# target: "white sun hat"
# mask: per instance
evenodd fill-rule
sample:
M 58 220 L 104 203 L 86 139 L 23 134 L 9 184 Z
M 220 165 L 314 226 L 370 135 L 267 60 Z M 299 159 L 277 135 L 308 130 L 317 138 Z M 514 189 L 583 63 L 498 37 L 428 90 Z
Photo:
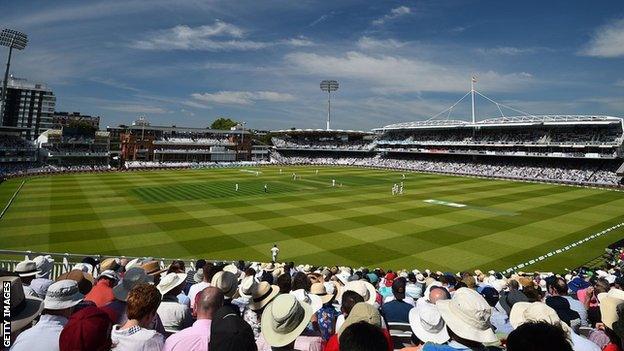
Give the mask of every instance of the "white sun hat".
M 273 347 L 281 347 L 289 344 L 299 337 L 310 321 L 313 314 L 312 309 L 308 304 L 299 302 L 292 294 L 283 294 L 277 296 L 265 309 L 262 314 L 261 321 L 261 327 L 262 333 L 266 341 Z
M 342 290 L 343 291 L 353 291 L 357 293 L 364 298 L 364 301 L 369 304 L 375 304 L 376 300 L 376 291 L 373 285 L 365 281 L 359 280 L 355 281 L 347 282 Z
M 256 280 L 253 276 L 248 276 L 244 278 L 243 278 L 238 288 L 238 291 L 240 296 L 248 299 L 252 298 L 253 292 L 258 288 L 258 284 Z
M 185 283 L 186 279 L 186 273 L 177 273 L 171 272 L 162 277 L 157 287 L 157 288 L 163 296 L 170 291 L 184 283 Z
M 76 305 L 82 301 L 84 297 L 79 291 L 77 281 L 66 279 L 54 283 L 48 288 L 44 302 L 45 309 L 52 310 L 60 310 L 72 307 Z
M 499 341 L 491 327 L 490 321 L 491 311 L 491 307 L 483 297 L 474 290 L 467 288 L 459 288 L 454 294 L 450 300 L 439 300 L 435 303 L 441 315 L 448 327 L 456 334 L 460 337 L 469 340 L 485 343 L 493 343 Z
M 449 337 L 444 320 L 442 318 L 436 306 L 423 298 L 417 300 L 415 307 L 409 311 L 409 321 L 411 328 L 414 333 L 423 343 L 430 342 L 438 344 L 442 344 L 448 341 Z
M 571 330 L 569 326 L 561 321 L 555 310 L 544 303 L 540 302 L 516 302 L 513 306 L 510 312 L 509 321 L 511 325 L 514 329 L 527 322 L 537 322 L 542 321 L 554 325 L 560 324 L 566 333 L 570 334 Z
M 312 309 L 314 313 L 321 309 L 323 304 L 321 297 L 307 292 L 303 289 L 299 289 L 297 290 L 289 292 L 300 302 L 308 304 Z

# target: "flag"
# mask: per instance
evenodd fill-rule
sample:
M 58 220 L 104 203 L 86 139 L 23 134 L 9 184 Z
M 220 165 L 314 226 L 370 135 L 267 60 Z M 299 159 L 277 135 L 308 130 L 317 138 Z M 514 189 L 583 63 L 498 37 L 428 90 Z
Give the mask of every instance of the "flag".
M 477 82 L 477 78 L 474 74 L 472 77 L 472 82 L 475 83 Z

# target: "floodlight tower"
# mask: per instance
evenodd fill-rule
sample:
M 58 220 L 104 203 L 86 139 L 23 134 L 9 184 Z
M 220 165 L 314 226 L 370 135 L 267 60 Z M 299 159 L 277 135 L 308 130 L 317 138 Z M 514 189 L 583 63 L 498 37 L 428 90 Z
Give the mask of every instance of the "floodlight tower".
M 337 81 L 333 80 L 323 80 L 320 84 L 320 86 L 321 90 L 328 93 L 328 109 L 326 125 L 326 129 L 328 130 L 330 129 L 331 111 L 331 92 L 333 91 L 337 91 L 339 87 L 339 85 Z
M 6 102 L 6 96 L 7 84 L 9 75 L 9 71 L 12 54 L 13 49 L 19 50 L 23 50 L 26 46 L 28 41 L 27 35 L 21 32 L 4 28 L 0 34 L 0 45 L 5 46 L 9 48 L 9 52 L 6 67 L 3 83 L 2 90 L 2 94 L 0 102 L 0 125 L 2 125 L 4 106 Z

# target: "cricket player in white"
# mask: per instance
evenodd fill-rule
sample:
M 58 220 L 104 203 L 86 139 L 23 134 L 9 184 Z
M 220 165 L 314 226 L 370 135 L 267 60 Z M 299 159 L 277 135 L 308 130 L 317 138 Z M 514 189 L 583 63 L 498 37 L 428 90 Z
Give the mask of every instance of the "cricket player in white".
M 274 245 L 271 249 L 272 259 L 273 262 L 276 262 L 279 251 L 279 249 L 275 243 Z
M 335 187 L 336 182 L 335 179 L 332 179 L 332 187 Z
M 237 193 L 239 189 L 239 185 L 237 182 L 235 185 L 235 190 Z

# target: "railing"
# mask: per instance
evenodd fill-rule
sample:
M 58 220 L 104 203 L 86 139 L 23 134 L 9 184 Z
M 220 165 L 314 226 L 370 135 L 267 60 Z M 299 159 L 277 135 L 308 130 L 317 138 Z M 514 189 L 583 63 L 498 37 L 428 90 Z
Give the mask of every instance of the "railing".
M 92 257 L 100 262 L 107 258 L 123 258 L 131 260 L 139 257 L 80 254 L 60 253 L 32 251 L 8 250 L 0 249 L 0 269 L 4 269 L 10 271 L 14 271 L 17 264 L 23 260 L 31 260 L 40 255 L 49 255 L 54 259 L 53 268 L 49 278 L 54 280 L 59 276 L 72 270 L 75 265 L 80 262 L 86 257 Z M 164 269 L 168 267 L 172 261 L 181 259 L 174 258 L 154 257 L 140 257 L 146 259 L 159 261 L 160 268 Z M 181 260 L 185 263 L 186 271 L 195 270 L 195 260 Z M 98 269 L 94 267 L 94 272 L 92 272 L 95 277 L 100 273 Z M 17 259 L 18 256 L 24 256 L 21 259 Z M 215 261 L 207 260 L 207 262 L 219 262 Z

